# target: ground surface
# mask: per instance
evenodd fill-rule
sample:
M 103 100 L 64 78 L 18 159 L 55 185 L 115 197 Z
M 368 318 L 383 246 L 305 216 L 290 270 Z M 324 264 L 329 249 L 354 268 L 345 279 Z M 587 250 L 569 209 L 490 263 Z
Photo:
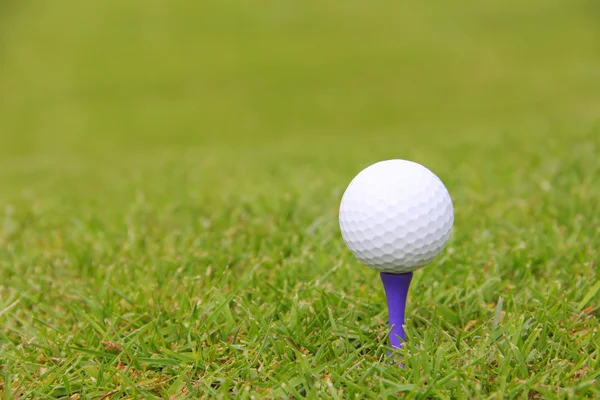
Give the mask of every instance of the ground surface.
M 410 6 L 380 1 L 315 1 L 292 2 L 174 1 L 32 2 L 12 0 L 0 4 L 0 391 L 4 398 L 148 398 L 241 397 L 383 398 L 401 393 L 408 398 L 575 398 L 600 396 L 600 275 L 598 266 L 600 235 L 600 27 L 600 9 L 595 2 L 515 2 Z M 383 291 L 377 274 L 356 262 L 342 243 L 337 224 L 337 210 L 344 187 L 361 168 L 385 158 L 407 158 L 427 165 L 446 182 L 457 210 L 454 235 L 444 255 L 414 276 L 408 307 L 406 370 L 386 364 L 386 314 Z

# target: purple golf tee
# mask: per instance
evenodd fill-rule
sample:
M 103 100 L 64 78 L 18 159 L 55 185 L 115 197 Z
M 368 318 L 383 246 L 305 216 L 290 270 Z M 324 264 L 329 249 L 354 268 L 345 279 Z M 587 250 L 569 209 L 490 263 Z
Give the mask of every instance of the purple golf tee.
M 382 272 L 380 275 L 382 280 L 386 296 L 388 307 L 389 326 L 391 330 L 390 337 L 390 342 L 393 348 L 400 348 L 406 339 L 403 325 L 405 321 L 405 309 L 409 287 L 413 276 L 412 272 L 401 274 L 394 274 Z

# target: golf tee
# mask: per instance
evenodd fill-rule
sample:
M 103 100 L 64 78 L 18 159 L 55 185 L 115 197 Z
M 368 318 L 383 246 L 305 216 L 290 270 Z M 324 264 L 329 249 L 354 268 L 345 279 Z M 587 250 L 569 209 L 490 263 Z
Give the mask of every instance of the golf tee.
M 403 274 L 394 274 L 381 272 L 380 276 L 383 284 L 387 301 L 390 333 L 390 343 L 393 348 L 400 348 L 406 339 L 404 330 L 405 314 L 405 310 L 409 287 L 413 276 L 412 272 Z

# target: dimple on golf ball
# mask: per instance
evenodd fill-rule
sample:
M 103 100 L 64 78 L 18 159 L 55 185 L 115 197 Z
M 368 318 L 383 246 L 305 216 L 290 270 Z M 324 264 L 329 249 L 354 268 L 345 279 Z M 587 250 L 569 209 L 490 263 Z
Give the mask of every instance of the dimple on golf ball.
M 342 198 L 339 215 L 339 219 L 342 236 L 348 247 L 358 260 L 369 267 L 384 272 L 398 274 L 407 273 L 418 269 L 430 263 L 445 247 L 451 235 L 454 221 L 454 211 L 451 198 L 445 186 L 439 178 L 427 168 L 415 162 L 397 159 L 377 162 L 363 170 L 351 181 Z

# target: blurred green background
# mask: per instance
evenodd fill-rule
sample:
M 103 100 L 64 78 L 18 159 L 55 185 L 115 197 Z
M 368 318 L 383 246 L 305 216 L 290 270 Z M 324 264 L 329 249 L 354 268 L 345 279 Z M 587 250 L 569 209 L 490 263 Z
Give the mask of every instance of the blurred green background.
M 441 1 L 420 5 L 390 1 L 231 1 L 161 1 L 45 2 L 4 0 L 0 9 L 1 83 L 0 131 L 3 180 L 39 169 L 68 173 L 62 169 L 89 163 L 89 157 L 119 163 L 130 154 L 176 154 L 194 148 L 225 147 L 234 152 L 280 147 L 296 152 L 333 152 L 370 146 L 377 136 L 394 139 L 395 154 L 427 144 L 422 135 L 449 142 L 501 140 L 508 132 L 537 130 L 541 139 L 556 129 L 589 130 L 600 109 L 600 7 L 593 1 L 468 2 L 459 4 Z

